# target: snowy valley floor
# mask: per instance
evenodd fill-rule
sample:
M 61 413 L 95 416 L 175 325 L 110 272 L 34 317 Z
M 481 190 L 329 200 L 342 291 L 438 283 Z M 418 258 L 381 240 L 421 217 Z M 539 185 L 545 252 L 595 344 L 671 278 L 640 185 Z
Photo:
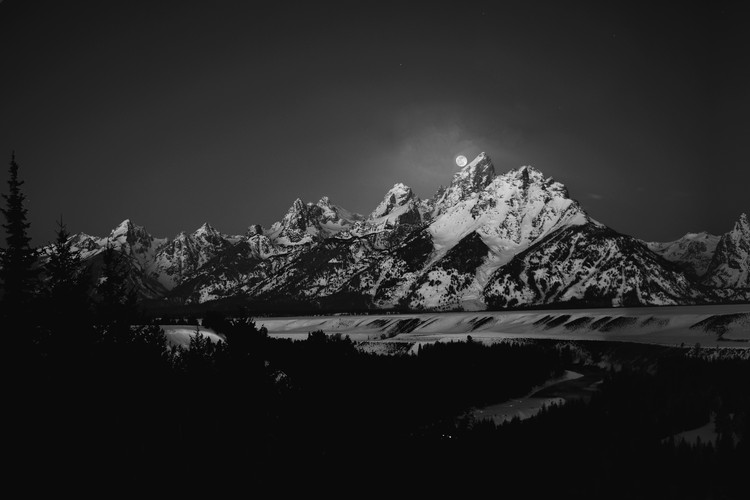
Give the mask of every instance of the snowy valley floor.
M 596 340 L 643 343 L 673 346 L 692 346 L 698 343 L 702 346 L 715 347 L 750 348 L 750 305 L 746 304 L 725 305 L 575 309 L 564 310 L 498 311 L 404 314 L 385 314 L 255 318 L 256 323 L 266 327 L 271 337 L 298 339 L 305 338 L 309 332 L 321 330 L 328 334 L 348 335 L 353 341 L 366 342 L 376 349 L 377 344 L 391 344 L 400 342 L 415 344 L 442 341 L 463 340 L 470 336 L 475 340 L 490 343 L 504 339 L 524 338 L 570 340 Z

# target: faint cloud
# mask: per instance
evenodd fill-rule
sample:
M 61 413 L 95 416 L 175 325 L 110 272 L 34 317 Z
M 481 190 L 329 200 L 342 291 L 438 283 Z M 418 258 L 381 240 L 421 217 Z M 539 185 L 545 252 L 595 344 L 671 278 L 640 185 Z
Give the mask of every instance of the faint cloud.
M 588 193 L 587 196 L 592 199 L 597 200 L 602 200 L 604 197 L 602 195 L 594 193 Z
M 436 105 L 432 106 L 417 106 L 402 110 L 393 122 L 393 131 L 397 140 L 396 147 L 385 158 L 395 176 L 410 184 L 420 195 L 430 196 L 439 185 L 446 185 L 450 183 L 454 173 L 460 169 L 455 162 L 456 156 L 463 155 L 470 161 L 482 152 L 486 152 L 491 158 L 498 173 L 522 165 L 522 159 L 516 154 L 517 144 L 522 139 L 518 132 L 508 127 L 496 127 L 491 138 L 482 133 L 477 134 L 474 122 L 467 116 L 467 111 L 456 105 Z
M 430 126 L 425 128 L 405 139 L 396 153 L 395 163 L 403 169 L 431 179 L 437 181 L 446 182 L 458 168 L 454 160 L 457 155 L 464 155 L 470 160 L 483 151 L 483 140 L 469 137 L 460 125 L 455 124 L 450 126 Z

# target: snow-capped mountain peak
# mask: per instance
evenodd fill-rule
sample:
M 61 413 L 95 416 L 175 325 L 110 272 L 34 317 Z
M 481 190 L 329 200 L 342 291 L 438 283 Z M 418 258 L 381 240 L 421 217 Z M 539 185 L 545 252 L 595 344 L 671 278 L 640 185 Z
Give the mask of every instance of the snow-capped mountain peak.
M 287 212 L 287 215 L 297 214 L 305 209 L 305 204 L 300 198 L 296 198 L 290 207 Z
M 478 193 L 488 185 L 495 177 L 495 170 L 491 160 L 487 154 L 483 152 L 459 171 L 454 174 L 451 184 L 445 190 L 435 203 L 435 207 L 433 213 L 433 217 L 438 215 L 458 203 Z
M 526 165 L 509 171 L 501 175 L 497 176 L 495 183 L 501 185 L 506 185 L 508 189 L 520 189 L 523 194 L 527 196 L 529 188 L 533 186 L 554 196 L 559 196 L 565 198 L 569 197 L 567 189 L 562 183 L 555 181 L 552 177 L 548 177 L 539 170 L 532 166 Z
M 512 255 L 525 248 L 539 238 L 562 225 L 587 223 L 592 222 L 577 202 L 569 198 L 565 186 L 549 178 L 533 167 L 524 166 L 495 177 L 479 191 L 445 208 L 432 220 L 430 230 L 438 250 L 450 248 L 466 235 L 476 231 L 487 245 L 500 257 L 500 262 L 505 262 Z
M 502 175 L 508 178 L 513 178 L 522 183 L 522 187 L 528 187 L 529 183 L 545 182 L 546 178 L 543 173 L 532 166 L 528 165 L 524 165 L 515 169 L 513 169 Z
M 325 196 L 310 204 L 296 198 L 282 218 L 268 229 L 253 224 L 244 235 L 227 236 L 205 223 L 193 232 L 182 232 L 173 239 L 157 239 L 127 218 L 104 239 L 80 234 L 70 239 L 95 270 L 101 268 L 99 255 L 108 245 L 120 252 L 132 286 L 144 297 L 190 302 L 245 297 L 259 302 L 307 301 L 321 307 L 390 307 L 423 310 L 477 309 L 554 303 L 619 305 L 691 303 L 714 300 L 745 300 L 749 297 L 750 231 L 747 215 L 742 214 L 729 232 L 720 238 L 704 233 L 690 233 L 673 243 L 646 243 L 617 233 L 590 218 L 563 185 L 528 164 L 497 175 L 489 157 L 482 153 L 454 175 L 449 187 L 422 201 L 404 183 L 395 183 L 367 218 L 343 209 Z M 695 287 L 697 279 L 664 260 L 695 260 L 710 268 L 702 279 L 703 287 Z M 711 267 L 704 263 L 712 253 Z
M 738 232 L 746 236 L 750 236 L 750 222 L 748 221 L 748 217 L 746 213 L 741 213 L 739 220 L 735 224 L 733 231 Z
M 156 251 L 150 263 L 146 266 L 149 276 L 157 281 L 166 288 L 170 289 L 188 277 L 209 260 L 231 245 L 228 237 L 223 235 L 208 223 L 205 223 L 192 233 L 181 232 L 177 237 L 161 246 Z
M 143 230 L 143 228 L 139 226 L 135 226 L 130 219 L 125 219 L 112 230 L 110 234 L 110 239 L 114 239 L 113 240 L 125 237 L 132 234 L 138 229 Z
M 273 239 L 277 239 L 282 244 L 296 244 L 307 243 L 313 240 L 307 230 L 314 231 L 313 235 L 318 233 L 311 219 L 310 208 L 312 204 L 308 207 L 299 197 L 292 204 L 284 216 L 281 221 L 274 223 L 271 227 L 269 233 Z
M 215 237 L 221 234 L 207 222 L 204 222 L 193 234 L 193 236 L 198 237 Z
M 328 228 L 334 232 L 341 231 L 355 222 L 363 219 L 363 216 L 357 213 L 351 212 L 331 202 L 327 196 L 323 196 L 316 205 L 321 211 L 319 218 L 322 222 L 328 224 Z
M 331 202 L 328 196 L 324 196 L 315 204 L 322 211 L 321 216 L 324 220 L 329 221 L 334 221 L 339 219 L 339 213 L 338 207 Z
M 85 259 L 91 257 L 101 251 L 101 244 L 102 238 L 98 238 L 81 232 L 71 236 L 68 240 L 73 250 L 80 252 L 80 258 Z
M 345 230 L 358 221 L 363 219 L 362 215 L 350 212 L 332 203 L 329 198 L 324 196 L 315 204 L 302 202 L 298 197 L 292 205 L 282 220 L 273 224 L 268 232 L 268 237 L 277 244 L 288 246 L 307 244 L 319 239 L 331 236 Z
M 110 232 L 108 239 L 110 244 L 125 251 L 138 252 L 144 252 L 149 250 L 153 247 L 166 242 L 166 239 L 156 239 L 146 231 L 144 227 L 134 224 L 130 219 L 126 219 Z
M 411 188 L 401 183 L 396 183 L 386 194 L 381 202 L 373 211 L 368 218 L 374 220 L 389 215 L 395 210 L 406 205 L 408 203 L 416 198 Z

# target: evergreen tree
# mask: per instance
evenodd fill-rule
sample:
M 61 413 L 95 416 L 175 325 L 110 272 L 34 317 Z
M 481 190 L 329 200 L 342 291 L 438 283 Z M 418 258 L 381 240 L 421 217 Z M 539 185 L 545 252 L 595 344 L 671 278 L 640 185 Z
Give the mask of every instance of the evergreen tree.
M 123 326 L 129 326 L 134 310 L 134 297 L 132 291 L 128 290 L 126 274 L 123 261 L 123 255 L 109 243 L 103 253 L 103 267 L 97 290 L 100 300 L 98 309 L 99 323 L 111 326 L 115 324 Z
M 51 310 L 58 319 L 80 314 L 86 309 L 86 292 L 87 282 L 81 261 L 79 252 L 72 250 L 72 243 L 66 227 L 61 218 L 58 224 L 57 237 L 48 261 L 44 268 L 47 276 L 47 293 Z
M 3 226 L 6 233 L 6 247 L 2 253 L 0 275 L 0 280 L 3 284 L 3 295 L 2 299 L 4 315 L 20 317 L 28 307 L 33 294 L 35 271 L 33 267 L 35 260 L 35 252 L 30 246 L 30 238 L 26 232 L 31 225 L 27 222 L 27 209 L 23 206 L 26 198 L 21 189 L 23 183 L 18 176 L 19 167 L 15 160 L 15 153 L 12 153 L 9 171 L 10 175 L 8 182 L 10 193 L 2 195 L 6 202 L 6 208 L 0 209 L 7 221 Z
M 126 290 L 124 275 L 120 270 L 121 263 L 118 253 L 109 242 L 102 254 L 103 260 L 102 276 L 98 287 L 98 291 L 104 303 L 113 304 L 120 304 L 125 294 Z
M 56 239 L 44 268 L 46 280 L 44 292 L 42 296 L 43 314 L 44 334 L 49 336 L 49 349 L 68 356 L 75 351 L 84 352 L 84 345 L 90 346 L 93 341 L 93 327 L 88 294 L 88 276 L 81 261 L 79 252 L 73 250 L 68 231 L 61 218 L 56 233 Z

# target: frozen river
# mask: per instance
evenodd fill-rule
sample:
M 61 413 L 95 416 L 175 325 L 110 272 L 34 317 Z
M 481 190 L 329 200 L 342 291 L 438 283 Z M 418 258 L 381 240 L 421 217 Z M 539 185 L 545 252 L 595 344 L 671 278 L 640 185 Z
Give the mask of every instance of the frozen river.
M 516 417 L 522 420 L 533 417 L 545 407 L 552 404 L 559 405 L 574 399 L 588 399 L 597 388 L 602 379 L 601 373 L 592 372 L 584 374 L 567 370 L 562 377 L 550 380 L 541 387 L 534 388 L 529 394 L 521 398 L 516 398 L 500 403 L 480 408 L 473 409 L 469 413 L 476 420 L 492 420 L 497 426 Z
M 349 335 L 352 340 L 376 342 L 380 341 L 417 343 L 466 339 L 469 335 L 475 340 L 489 342 L 499 339 L 530 338 L 569 340 L 599 340 L 636 342 L 667 345 L 693 345 L 750 348 L 750 304 L 682 306 L 627 308 L 560 309 L 546 310 L 457 312 L 437 313 L 346 315 L 256 318 L 256 324 L 265 326 L 272 337 L 305 338 L 310 331 L 321 330 L 329 334 Z

